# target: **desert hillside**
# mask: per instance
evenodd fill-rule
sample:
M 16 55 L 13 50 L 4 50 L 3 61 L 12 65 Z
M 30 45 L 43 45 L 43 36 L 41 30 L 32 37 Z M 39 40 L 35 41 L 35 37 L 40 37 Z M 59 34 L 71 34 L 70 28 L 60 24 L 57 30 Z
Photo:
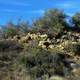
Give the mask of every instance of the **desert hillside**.
M 46 12 L 45 12 L 44 16 L 38 19 L 34 22 L 33 23 L 31 27 L 28 23 L 22 22 L 18 23 L 17 25 L 10 22 L 6 25 L 6 27 L 3 26 L 0 30 L 0 80 L 80 80 L 80 18 L 79 20 L 80 14 L 77 14 L 72 17 L 73 23 L 73 24 L 71 22 L 71 25 L 67 23 L 65 19 L 66 15 L 63 12 L 56 9 L 54 10 L 50 10 Z M 74 26 L 72 25 L 74 24 Z
M 54 77 L 55 78 L 60 78 L 55 80 L 62 80 L 75 80 L 75 79 L 79 80 L 80 78 L 80 33 L 67 32 L 65 31 L 63 35 L 61 37 L 57 38 L 53 37 L 50 39 L 50 36 L 46 35 L 48 34 L 34 33 L 28 33 L 23 36 L 17 35 L 12 38 L 9 38 L 0 40 L 0 79 L 3 80 L 33 80 L 31 79 L 37 80 L 35 79 L 45 80 L 49 79 L 50 80 L 54 80 Z M 28 78 L 30 79 L 27 79 Z

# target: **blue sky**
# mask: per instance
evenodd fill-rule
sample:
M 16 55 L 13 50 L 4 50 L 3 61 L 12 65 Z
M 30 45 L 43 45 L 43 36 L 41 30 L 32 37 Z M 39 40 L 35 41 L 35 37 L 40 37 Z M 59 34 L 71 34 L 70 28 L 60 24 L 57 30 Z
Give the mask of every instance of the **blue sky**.
M 43 15 L 45 10 L 52 8 L 58 8 L 64 10 L 64 12 L 68 14 L 68 15 L 72 15 L 76 12 L 79 12 L 80 10 L 79 6 L 80 8 L 80 0 L 0 0 L 0 24 L 2 24 L 2 25 L 9 21 L 10 20 L 14 21 L 12 22 L 17 22 L 20 17 L 22 20 L 23 20 L 31 22 L 40 16 L 42 16 Z

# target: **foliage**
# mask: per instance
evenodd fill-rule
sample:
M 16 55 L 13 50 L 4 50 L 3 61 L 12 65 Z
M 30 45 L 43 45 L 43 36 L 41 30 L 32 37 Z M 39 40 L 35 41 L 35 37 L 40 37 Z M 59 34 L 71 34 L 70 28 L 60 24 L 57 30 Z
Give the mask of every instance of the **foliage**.
M 16 30 L 12 28 L 8 28 L 7 30 L 6 28 L 5 35 L 8 37 L 14 37 L 12 36 L 16 35 Z
M 18 34 L 21 34 L 19 35 L 27 33 L 30 27 L 31 26 L 27 23 L 29 22 L 20 21 L 22 22 L 20 22 L 17 24 Z
M 64 51 L 65 49 L 69 54 L 71 51 L 72 55 L 80 55 L 80 51 L 79 53 L 80 47 L 80 43 L 79 42 L 74 44 L 71 42 L 70 42 L 64 47 Z
M 5 40 L 1 40 L 3 41 L 0 41 L 0 52 L 7 51 L 12 51 L 16 50 L 20 52 L 23 48 L 22 47 L 22 46 L 15 41 L 7 40 L 9 41 Z
M 22 56 L 21 60 L 22 64 L 26 65 L 26 70 L 27 68 L 28 72 L 34 80 L 36 80 L 33 78 L 38 78 L 44 76 L 44 75 L 48 75 L 48 77 L 51 77 L 53 75 L 58 75 L 62 76 L 66 74 L 65 71 L 65 66 L 63 60 L 65 60 L 64 55 L 62 55 L 62 53 L 58 51 L 59 52 L 55 51 L 48 51 L 48 50 L 37 47 L 28 47 L 28 49 L 25 53 L 25 56 Z
M 43 16 L 36 20 L 33 24 L 31 29 L 29 28 L 30 26 L 29 24 L 25 22 L 21 22 L 16 25 L 11 22 L 9 22 L 4 30 L 4 34 L 7 39 L 4 39 L 0 40 L 0 79 L 3 80 L 16 80 L 14 79 L 25 80 L 38 80 L 38 78 L 41 80 L 47 80 L 41 78 L 46 77 L 48 78 L 53 77 L 50 79 L 58 79 L 58 78 L 62 79 L 62 77 L 68 77 L 68 80 L 72 76 L 71 72 L 75 69 L 79 67 L 80 69 L 80 65 L 76 65 L 77 61 L 80 62 L 79 57 L 80 59 L 80 33 L 73 33 L 72 28 L 68 28 L 68 26 L 65 20 L 66 16 L 63 12 L 57 9 L 52 9 L 47 11 L 46 11 Z M 73 21 L 73 22 L 78 29 L 80 29 L 80 21 L 79 19 L 80 13 L 76 14 L 72 17 Z M 40 41 L 41 42 L 47 42 L 44 44 L 50 46 L 46 48 L 45 46 L 39 46 Z M 27 79 L 27 73 L 31 79 Z M 8 78 L 6 79 L 5 78 L 4 76 L 7 76 Z M 52 36 L 54 35 L 58 35 L 56 37 Z M 28 31 L 31 30 L 31 32 Z M 10 76 L 8 77 L 8 74 Z M 75 29 L 74 26 L 73 28 Z M 47 34 L 42 34 L 45 33 Z M 51 43 L 46 43 L 49 42 Z M 75 72 L 74 74 L 76 75 Z M 1 75 L 5 75 L 3 76 Z M 32 33 L 34 34 L 31 34 Z
M 9 22 L 6 26 L 5 30 L 4 28 L 4 33 L 5 37 L 8 37 L 6 38 L 11 37 L 12 37 L 17 34 L 17 33 L 15 25 L 11 22 Z
M 73 23 L 77 29 L 78 28 L 80 31 L 80 13 L 76 13 L 72 18 Z
M 65 27 L 64 23 L 65 24 L 66 24 L 65 19 L 66 15 L 61 11 L 57 9 L 52 9 L 47 11 L 46 11 L 43 16 L 43 17 L 40 18 L 34 22 L 33 21 L 33 25 L 34 29 L 39 30 L 40 29 L 44 29 L 48 31 L 47 33 L 51 32 L 55 34 L 56 33 L 57 34 L 62 32 Z

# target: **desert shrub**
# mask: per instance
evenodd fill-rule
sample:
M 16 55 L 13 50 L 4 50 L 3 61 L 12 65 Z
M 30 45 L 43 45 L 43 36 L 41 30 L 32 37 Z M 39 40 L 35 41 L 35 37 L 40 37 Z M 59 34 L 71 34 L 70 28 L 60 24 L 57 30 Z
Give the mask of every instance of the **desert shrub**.
M 66 71 L 65 68 L 66 66 L 64 64 L 65 56 L 60 53 L 62 52 L 58 53 L 60 52 L 51 52 L 47 50 L 41 48 L 35 47 L 30 47 L 32 48 L 29 47 L 27 48 L 31 50 L 26 51 L 25 55 L 26 54 L 25 56 L 22 56 L 21 61 L 22 64 L 25 65 L 25 66 L 28 71 L 28 73 L 32 76 L 30 77 L 36 78 L 43 77 L 41 76 L 48 75 L 50 77 L 53 75 L 58 75 L 62 76 L 66 74 L 65 71 Z
M 74 55 L 80 55 L 80 51 L 79 53 L 80 47 L 80 43 L 76 43 L 74 44 L 71 42 L 69 42 L 66 46 L 65 44 L 64 50 L 67 50 L 65 51 L 70 52 Z
M 33 30 L 37 31 L 35 30 L 41 30 L 46 33 L 49 34 L 53 34 L 55 36 L 59 34 L 63 34 L 62 33 L 64 30 L 66 24 L 67 24 L 65 20 L 66 16 L 67 15 L 63 14 L 65 13 L 60 10 L 56 9 L 52 9 L 45 11 L 44 15 L 42 16 L 44 17 L 41 17 L 34 22 L 33 21 L 33 25 L 31 26 L 33 26 Z
M 5 38 L 12 37 L 16 35 L 17 34 L 16 29 L 10 28 L 8 28 L 4 30 L 4 32 Z
M 17 25 L 17 30 L 19 35 L 24 35 L 24 34 L 29 32 L 29 30 L 30 26 L 28 22 L 22 21 L 20 21 Z
M 74 51 L 75 55 L 80 55 L 80 43 L 75 44 L 73 45 L 74 49 L 73 47 L 73 53 Z
M 21 78 L 20 74 L 24 75 L 22 73 L 22 70 L 25 69 L 21 67 L 21 64 L 19 64 L 19 56 L 22 51 L 23 50 L 21 45 L 14 41 L 6 40 L 1 40 L 0 43 L 0 80 L 14 80 L 18 78 L 20 80 L 22 80 L 22 77 L 24 77 L 23 75 Z
M 74 30 L 76 29 L 78 29 L 76 30 L 80 32 L 80 18 L 79 20 L 80 16 L 80 13 L 79 12 L 75 14 L 72 16 L 72 21 L 74 25 L 75 25 Z
M 68 42 L 64 47 L 64 51 L 65 50 L 68 52 L 72 52 L 73 51 L 73 47 L 72 49 L 73 45 L 72 42 Z
M 4 40 L 0 41 L 0 51 L 10 51 L 14 50 L 21 51 L 23 49 L 22 46 L 15 41 L 7 40 Z

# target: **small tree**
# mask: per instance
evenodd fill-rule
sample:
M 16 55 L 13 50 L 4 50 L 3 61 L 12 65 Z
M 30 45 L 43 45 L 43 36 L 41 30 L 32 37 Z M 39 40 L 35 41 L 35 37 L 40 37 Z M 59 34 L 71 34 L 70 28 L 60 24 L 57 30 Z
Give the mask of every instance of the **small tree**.
M 4 31 L 5 37 L 12 37 L 17 34 L 17 33 L 15 25 L 11 22 L 9 22 L 6 26 L 5 30 Z
M 28 22 L 20 21 L 22 22 L 20 22 L 17 24 L 18 28 L 17 26 L 18 30 L 18 34 L 24 34 L 28 32 L 30 26 Z
M 76 13 L 72 18 L 73 23 L 78 30 L 80 31 L 80 13 Z
M 33 23 L 33 28 L 37 30 L 41 29 L 45 29 L 48 30 L 48 34 L 50 31 L 57 34 L 63 32 L 63 31 L 65 27 L 66 22 L 65 19 L 66 15 L 61 11 L 57 9 L 52 9 L 50 10 L 49 10 L 45 12 L 43 17 L 40 18 L 34 22 Z

